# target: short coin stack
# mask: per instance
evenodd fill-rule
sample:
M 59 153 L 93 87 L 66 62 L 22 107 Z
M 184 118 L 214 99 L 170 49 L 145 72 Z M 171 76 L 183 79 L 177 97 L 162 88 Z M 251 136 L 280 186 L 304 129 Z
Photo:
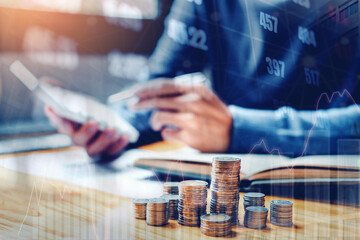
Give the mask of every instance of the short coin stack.
M 265 205 L 265 194 L 261 193 L 253 192 L 248 192 L 250 193 L 246 193 L 243 195 L 244 203 L 244 209 L 245 211 L 247 207 L 252 206 L 259 206 L 264 207 Z
M 178 185 L 179 187 L 179 182 L 165 182 L 163 185 L 163 194 L 168 194 L 177 195 L 179 194 L 179 190 Z
M 211 190 L 210 213 L 222 213 L 227 215 L 231 217 L 231 222 L 234 224 L 238 224 L 238 216 L 239 194 L 239 184 L 240 179 L 239 177 L 241 161 L 239 158 L 227 157 L 214 157 L 212 164 L 211 181 L 211 185 L 210 190 Z
M 231 228 L 232 224 L 231 219 L 228 215 L 222 214 L 217 214 L 211 213 L 213 214 L 208 214 L 201 216 L 201 224 L 200 229 L 202 233 L 208 236 L 215 237 L 221 237 L 228 236 L 231 232 Z
M 147 204 L 149 200 L 147 199 L 134 199 L 133 202 L 134 211 L 134 215 L 136 219 L 146 219 L 146 210 Z
M 182 225 L 189 226 L 200 226 L 200 217 L 206 213 L 207 197 L 207 187 L 208 183 L 203 181 L 193 180 L 186 181 L 182 181 L 179 185 L 179 193 L 178 216 L 178 223 Z
M 293 204 L 291 201 L 283 200 L 275 200 L 271 202 L 270 209 L 270 222 L 275 225 L 283 227 L 289 227 L 293 225 L 292 219 L 293 211 Z
M 248 228 L 257 229 L 261 229 L 266 228 L 266 224 L 268 213 L 268 209 L 264 207 L 256 206 L 249 206 L 251 207 L 247 207 L 245 211 L 244 222 L 244 226 Z
M 169 212 L 169 204 L 168 200 L 161 198 L 154 198 L 149 200 L 147 204 L 146 217 L 146 222 L 148 225 L 157 226 L 162 226 L 168 224 Z
M 162 195 L 161 198 L 167 199 L 169 202 L 169 219 L 173 220 L 177 220 L 178 218 L 178 209 L 179 195 L 175 195 L 167 194 L 166 195 Z

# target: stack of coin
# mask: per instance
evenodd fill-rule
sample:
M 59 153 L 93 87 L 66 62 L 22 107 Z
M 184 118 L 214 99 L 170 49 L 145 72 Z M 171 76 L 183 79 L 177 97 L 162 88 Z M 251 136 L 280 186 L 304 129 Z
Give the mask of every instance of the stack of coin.
M 212 164 L 211 181 L 211 185 L 210 190 L 211 190 L 210 213 L 222 213 L 227 215 L 231 217 L 231 222 L 234 224 L 238 224 L 238 216 L 239 194 L 239 189 L 240 177 L 239 179 L 241 161 L 239 158 L 227 157 L 214 157 Z
M 245 211 L 247 207 L 252 206 L 259 206 L 264 207 L 265 205 L 265 194 L 261 193 L 253 192 L 248 192 L 250 193 L 246 193 L 243 195 L 244 201 L 244 209 Z
M 268 213 L 268 209 L 264 207 L 258 206 L 249 206 L 251 207 L 247 207 L 245 211 L 244 222 L 244 226 L 248 228 L 257 229 L 261 229 L 266 228 L 266 224 Z
M 179 182 L 165 182 L 163 185 L 163 194 L 167 194 L 178 195 L 179 193 Z
M 208 236 L 215 237 L 223 237 L 228 236 L 231 232 L 231 228 L 232 224 L 231 219 L 228 215 L 222 214 L 217 214 L 211 213 L 213 214 L 208 214 L 201 216 L 201 225 L 200 229 L 202 233 Z
M 147 199 L 134 199 L 133 202 L 134 211 L 134 215 L 136 219 L 146 219 L 146 210 L 147 204 L 149 200 Z
M 169 202 L 169 219 L 173 220 L 177 220 L 178 216 L 178 209 L 179 195 L 175 195 L 167 194 L 166 195 L 162 195 L 161 198 L 167 199 Z
M 157 226 L 162 226 L 168 224 L 169 212 L 169 204 L 168 200 L 161 198 L 154 198 L 149 200 L 147 204 L 146 217 L 146 222 L 148 225 Z
M 208 183 L 203 181 L 193 180 L 184 181 L 179 184 L 179 192 L 178 217 L 178 223 L 182 225 L 189 226 L 200 226 L 200 216 L 206 214 L 207 196 L 207 187 Z
M 283 227 L 289 227 L 293 225 L 292 219 L 293 211 L 293 204 L 291 201 L 283 200 L 275 200 L 271 202 L 270 209 L 270 220 L 272 224 Z

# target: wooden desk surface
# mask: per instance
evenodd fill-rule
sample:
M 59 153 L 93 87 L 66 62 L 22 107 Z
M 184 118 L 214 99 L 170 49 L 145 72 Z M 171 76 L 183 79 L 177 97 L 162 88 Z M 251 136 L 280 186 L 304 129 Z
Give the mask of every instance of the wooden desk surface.
M 73 185 L 49 179 L 18 172 L 0 167 L 0 239 L 144 239 L 207 239 L 207 237 L 201 234 L 199 228 L 179 226 L 176 221 L 171 221 L 166 227 L 154 227 L 146 225 L 145 221 L 134 219 L 132 215 L 132 200 L 99 191 Z M 292 200 L 294 204 L 294 221 L 295 225 L 291 228 L 283 228 L 274 226 L 269 223 L 265 230 L 255 230 L 244 228 L 241 220 L 241 225 L 233 228 L 233 239 L 355 239 L 360 237 L 360 212 L 358 208 L 349 207 L 297 200 Z M 243 217 L 242 196 L 240 202 L 240 219 Z M 266 206 L 269 207 L 270 202 L 275 197 L 266 197 Z

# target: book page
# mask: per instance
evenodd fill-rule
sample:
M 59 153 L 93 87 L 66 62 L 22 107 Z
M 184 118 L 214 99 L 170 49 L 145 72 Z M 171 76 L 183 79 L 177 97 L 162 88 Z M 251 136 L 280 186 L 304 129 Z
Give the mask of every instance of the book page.
M 204 154 L 185 146 L 178 145 L 175 148 L 170 142 L 161 142 L 153 145 L 149 145 L 142 149 L 147 149 L 145 150 L 133 150 L 136 151 L 143 151 L 138 153 L 140 159 L 149 159 L 149 166 L 151 166 L 151 159 L 155 160 L 191 162 L 201 164 L 212 164 L 212 158 L 216 156 L 234 156 L 242 159 L 241 168 L 241 174 L 244 179 L 248 179 L 253 175 L 261 172 L 279 168 L 287 168 L 291 169 L 295 167 L 317 167 L 341 169 L 356 169 L 360 170 L 360 155 L 316 155 L 294 158 L 290 158 L 285 156 L 279 155 L 253 154 Z M 152 151 L 153 148 L 158 150 Z

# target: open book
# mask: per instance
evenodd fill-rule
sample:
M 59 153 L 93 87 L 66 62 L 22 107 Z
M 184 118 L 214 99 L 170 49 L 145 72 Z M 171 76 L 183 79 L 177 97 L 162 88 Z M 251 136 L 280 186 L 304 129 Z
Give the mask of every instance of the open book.
M 290 158 L 285 156 L 277 155 L 249 154 L 242 154 L 238 155 L 232 155 L 241 158 L 241 179 L 252 181 L 259 180 L 292 179 L 360 179 L 360 155 L 326 155 L 306 156 L 295 158 Z M 195 150 L 179 144 L 161 142 L 143 147 L 141 156 L 134 165 L 149 168 L 153 168 L 164 173 L 181 175 L 186 176 L 199 176 L 210 178 L 211 170 L 212 158 L 219 154 L 202 154 Z

